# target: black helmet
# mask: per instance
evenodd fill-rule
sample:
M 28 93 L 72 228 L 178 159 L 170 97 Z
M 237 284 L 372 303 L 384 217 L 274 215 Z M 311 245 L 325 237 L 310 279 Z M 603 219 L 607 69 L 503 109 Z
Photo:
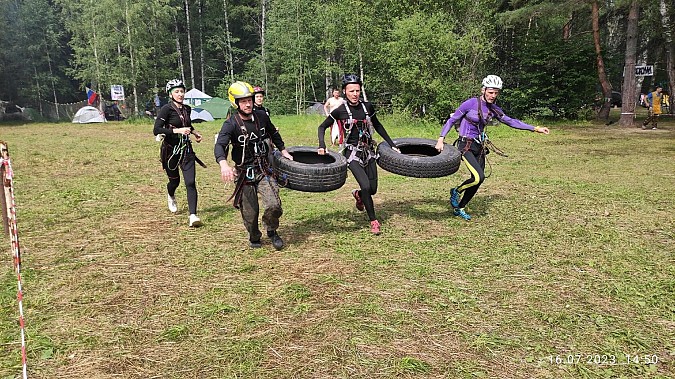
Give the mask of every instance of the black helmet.
M 357 84 L 362 85 L 362 83 L 360 79 L 357 75 L 353 74 L 345 74 L 342 79 L 342 89 L 343 89 L 349 84 Z

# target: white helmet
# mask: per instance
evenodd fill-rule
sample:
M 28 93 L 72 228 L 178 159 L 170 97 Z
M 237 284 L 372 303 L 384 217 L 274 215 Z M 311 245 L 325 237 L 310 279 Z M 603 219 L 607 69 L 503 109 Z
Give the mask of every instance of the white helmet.
M 489 75 L 482 80 L 482 84 L 483 88 L 489 88 L 502 89 L 503 84 L 502 80 L 499 76 L 493 75 Z
M 179 88 L 179 87 L 184 89 L 186 88 L 182 80 L 178 79 L 172 79 L 167 82 L 166 87 L 166 91 L 169 95 L 174 88 Z

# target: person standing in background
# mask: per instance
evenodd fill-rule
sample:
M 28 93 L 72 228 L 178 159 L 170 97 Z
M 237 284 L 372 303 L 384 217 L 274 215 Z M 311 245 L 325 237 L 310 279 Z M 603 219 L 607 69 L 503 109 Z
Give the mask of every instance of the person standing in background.
M 649 124 L 652 123 L 652 129 L 655 130 L 657 129 L 659 115 L 663 112 L 661 107 L 663 99 L 661 86 L 657 86 L 654 91 L 649 93 L 646 97 L 646 101 L 649 111 L 649 115 L 647 119 L 643 122 L 642 129 L 647 129 Z
M 340 96 L 340 92 L 337 88 L 332 90 L 332 97 L 327 99 L 324 105 L 324 111 L 327 116 L 336 108 L 343 104 L 344 100 Z M 330 127 L 331 137 L 331 145 L 335 145 L 336 141 L 341 147 L 343 144 L 343 134 L 341 126 L 336 120 Z

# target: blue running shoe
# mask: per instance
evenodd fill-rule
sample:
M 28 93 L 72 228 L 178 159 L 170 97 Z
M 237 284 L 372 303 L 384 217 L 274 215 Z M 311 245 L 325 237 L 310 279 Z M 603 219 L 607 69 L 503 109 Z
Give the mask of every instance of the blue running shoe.
M 471 220 L 471 216 L 467 213 L 465 212 L 464 208 L 455 208 L 454 211 L 454 215 L 462 218 L 467 221 Z
M 459 208 L 460 196 L 459 192 L 458 192 L 457 188 L 452 188 L 451 191 L 450 202 L 452 207 L 455 208 Z

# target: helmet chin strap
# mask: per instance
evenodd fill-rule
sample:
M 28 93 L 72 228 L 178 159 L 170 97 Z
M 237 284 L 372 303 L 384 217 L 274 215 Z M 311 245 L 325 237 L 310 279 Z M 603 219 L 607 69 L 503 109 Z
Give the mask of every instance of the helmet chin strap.
M 183 103 L 183 101 L 180 101 L 180 102 L 176 100 L 173 96 L 172 94 L 170 97 L 173 102 L 177 104 L 182 105 Z

